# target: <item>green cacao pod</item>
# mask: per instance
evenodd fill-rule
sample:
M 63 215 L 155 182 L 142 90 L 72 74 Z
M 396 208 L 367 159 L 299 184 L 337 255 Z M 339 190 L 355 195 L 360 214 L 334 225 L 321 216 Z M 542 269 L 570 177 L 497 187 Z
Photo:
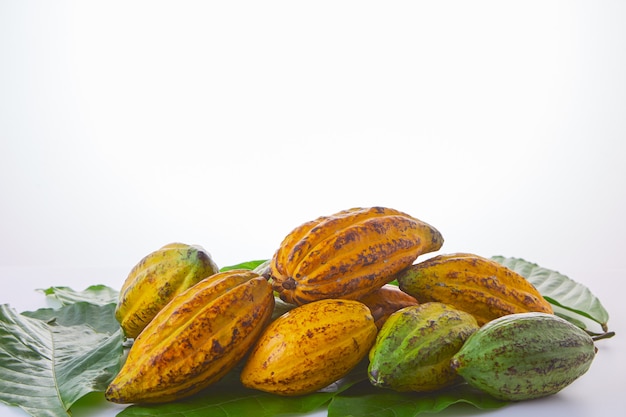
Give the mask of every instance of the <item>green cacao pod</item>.
M 115 315 L 127 337 L 134 338 L 138 336 L 145 327 L 164 306 L 175 296 L 196 284 L 201 280 L 218 272 L 218 268 L 208 252 L 200 246 L 180 243 L 171 243 L 145 256 L 138 264 L 133 267 L 121 288 Z
M 584 374 L 589 368 L 595 356 L 596 350 L 593 339 L 583 330 L 558 316 L 537 312 L 508 315 L 489 322 L 471 336 L 451 361 L 452 368 L 472 386 L 503 400 L 516 401 L 545 397 L 556 393 Z
M 432 302 L 419 305 L 406 307 L 393 313 L 383 325 L 369 354 L 368 376 L 370 381 L 374 386 L 391 389 L 402 392 L 407 391 L 423 392 L 437 390 L 451 385 L 461 380 L 450 366 L 450 359 L 457 353 L 464 343 L 479 327 L 474 317 L 470 314 L 443 303 Z
M 186 291 L 174 297 L 154 318 L 134 341 L 124 365 L 105 392 L 105 399 L 117 403 L 150 403 L 177 400 L 193 394 L 216 382 L 237 365 L 252 346 L 270 320 L 274 305 L 274 297 L 271 285 L 266 279 L 251 271 L 245 270 L 231 270 L 210 276 Z

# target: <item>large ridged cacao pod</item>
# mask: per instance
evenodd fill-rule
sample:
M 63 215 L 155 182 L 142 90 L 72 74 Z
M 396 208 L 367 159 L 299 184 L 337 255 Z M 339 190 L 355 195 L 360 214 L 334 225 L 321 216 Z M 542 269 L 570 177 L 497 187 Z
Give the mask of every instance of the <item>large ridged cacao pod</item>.
M 471 314 L 458 310 L 451 306 L 441 303 L 426 303 L 404 308 L 392 314 L 383 326 L 378 335 L 376 341 L 369 354 L 368 376 L 370 381 L 374 386 L 391 389 L 402 392 L 407 391 L 423 392 L 437 390 L 451 385 L 461 380 L 450 366 L 450 360 L 461 348 L 465 342 L 479 327 L 475 319 Z
M 105 396 L 107 400 L 118 403 L 143 403 L 166 402 L 187 397 L 216 382 L 240 362 L 270 321 L 274 305 L 274 296 L 271 286 L 266 279 L 251 271 L 243 270 L 232 270 L 212 275 L 174 298 L 153 319 L 135 341 L 121 370 L 106 390 Z
M 145 256 L 138 264 L 133 267 L 122 286 L 115 314 L 126 336 L 130 338 L 135 338 L 164 306 L 175 296 L 196 284 L 201 280 L 218 272 L 218 267 L 206 250 L 197 245 L 189 245 L 181 243 L 171 243 Z
M 409 215 L 393 209 L 381 207 L 349 209 L 302 224 L 287 235 L 274 255 L 271 264 L 271 278 L 274 288 L 285 302 L 299 305 L 326 298 L 343 299 L 357 299 L 393 280 L 393 275 L 412 264 L 419 255 L 438 250 L 443 243 L 442 235 L 433 227 Z
M 517 401 L 533 399 L 552 395 L 563 389 L 585 373 L 590 367 L 596 353 L 594 342 L 590 335 L 575 325 L 555 315 L 543 313 L 532 312 L 507 315 L 487 323 L 471 336 L 451 361 L 452 368 L 466 380 L 468 384 L 497 398 L 509 401 Z
M 443 302 L 474 315 L 480 326 L 503 315 L 535 311 L 553 314 L 552 306 L 526 278 L 495 261 L 472 254 L 464 253 L 439 255 L 413 265 L 396 275 L 400 288 L 417 299 L 420 303 L 431 302 Z
M 240 376 L 244 386 L 255 389 L 284 396 L 293 396 L 311 393 L 325 387 L 343 377 L 359 363 L 366 356 L 376 337 L 377 329 L 368 307 L 358 301 L 326 299 L 296 307 L 273 321 L 266 329 L 256 343 L 247 360 Z

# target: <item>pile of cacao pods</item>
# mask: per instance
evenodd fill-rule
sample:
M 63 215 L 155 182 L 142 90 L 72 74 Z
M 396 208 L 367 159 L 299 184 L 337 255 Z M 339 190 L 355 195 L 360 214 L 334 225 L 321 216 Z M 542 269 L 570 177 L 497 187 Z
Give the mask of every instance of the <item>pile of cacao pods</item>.
M 245 387 L 285 396 L 305 395 L 321 389 L 345 376 L 362 361 L 368 361 L 368 378 L 373 386 L 395 390 L 425 392 L 465 383 L 501 399 L 515 401 L 555 394 L 586 372 L 596 353 L 593 339 L 583 330 L 554 314 L 551 306 L 524 277 L 490 259 L 467 253 L 442 254 L 417 262 L 419 256 L 440 250 L 444 242 L 441 233 L 430 225 L 403 212 L 383 207 L 353 208 L 304 223 L 288 233 L 270 260 L 253 270 L 237 269 L 220 272 L 209 253 L 200 247 L 175 242 L 147 255 L 132 269 L 121 289 L 116 315 L 128 339 L 134 339 L 123 366 L 104 394 L 109 401 L 120 403 L 149 403 L 173 401 L 190 396 L 212 385 L 241 363 L 240 380 Z

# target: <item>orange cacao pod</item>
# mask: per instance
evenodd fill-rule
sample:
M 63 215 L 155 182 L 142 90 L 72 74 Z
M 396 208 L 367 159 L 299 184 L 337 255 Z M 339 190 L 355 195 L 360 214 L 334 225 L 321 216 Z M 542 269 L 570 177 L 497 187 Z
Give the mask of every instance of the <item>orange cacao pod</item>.
M 413 296 L 421 303 L 432 302 L 446 303 L 474 315 L 480 326 L 499 317 L 515 313 L 535 312 L 554 313 L 551 305 L 526 278 L 493 260 L 467 253 L 455 253 L 439 255 L 416 264 L 404 270 L 396 276 L 401 289 Z
M 386 284 L 380 288 L 366 295 L 358 300 L 367 306 L 370 310 L 375 321 L 377 327 L 379 330 L 391 314 L 405 307 L 418 305 L 417 300 L 412 296 L 399 289 L 396 285 Z
M 355 208 L 342 211 L 330 216 L 323 216 L 303 224 L 287 235 L 274 255 L 270 265 L 273 288 L 285 302 L 299 305 L 322 299 L 357 299 L 393 280 L 393 275 L 412 264 L 419 255 L 438 250 L 443 243 L 443 238 L 438 230 L 426 223 L 398 210 L 381 207 Z
M 343 377 L 366 357 L 376 338 L 377 330 L 369 309 L 362 303 L 352 300 L 326 299 L 296 307 L 270 323 L 256 343 L 249 356 L 240 375 L 243 386 L 284 396 L 291 396 L 308 394 L 323 388 Z
M 243 270 L 232 270 L 213 275 L 173 298 L 154 318 L 136 339 L 121 370 L 108 387 L 104 395 L 107 400 L 117 403 L 151 403 L 172 401 L 189 396 L 216 382 L 237 365 L 252 346 L 270 320 L 274 305 L 274 296 L 271 286 L 266 279 L 251 271 Z

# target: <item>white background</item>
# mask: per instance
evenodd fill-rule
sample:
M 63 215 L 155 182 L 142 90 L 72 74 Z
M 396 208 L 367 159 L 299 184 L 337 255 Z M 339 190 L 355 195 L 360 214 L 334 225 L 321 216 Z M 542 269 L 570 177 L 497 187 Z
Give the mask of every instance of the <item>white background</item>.
M 570 416 L 609 415 L 618 403 L 617 381 L 626 373 L 623 351 L 625 267 L 623 262 L 626 201 L 626 2 L 592 1 L 296 2 L 0 1 L 0 278 L 3 282 L 0 300 L 19 309 L 36 308 L 44 302 L 33 289 L 64 284 L 79 289 L 98 282 L 119 288 L 130 268 L 144 255 L 173 240 L 203 245 L 220 266 L 270 257 L 285 235 L 302 222 L 350 207 L 380 205 L 398 208 L 439 228 L 446 241 L 441 252 L 467 251 L 486 256 L 499 255 L 520 257 L 561 272 L 586 285 L 605 303 L 618 336 L 604 342 L 591 372 L 553 399 L 510 407 L 490 415 L 542 414 Z M 2 415 L 26 415 L 16 409 L 0 406 Z M 96 415 L 92 409 L 74 411 L 76 417 Z

